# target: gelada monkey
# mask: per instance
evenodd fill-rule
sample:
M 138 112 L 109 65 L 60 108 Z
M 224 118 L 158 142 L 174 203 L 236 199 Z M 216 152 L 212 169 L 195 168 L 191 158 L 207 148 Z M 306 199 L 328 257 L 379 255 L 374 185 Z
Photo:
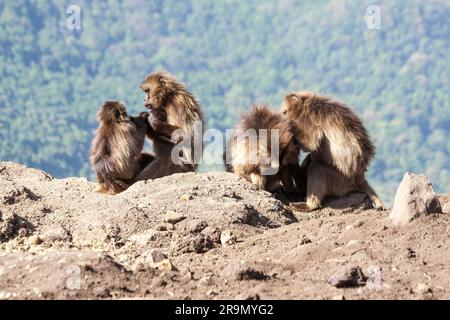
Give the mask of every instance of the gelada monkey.
M 284 113 L 290 121 L 296 128 L 296 136 L 301 148 L 310 154 L 306 160 L 310 162 L 307 172 L 306 203 L 292 203 L 291 206 L 295 209 L 303 211 L 310 211 L 321 207 L 322 200 L 328 196 L 342 196 L 355 191 L 359 191 L 367 194 L 372 202 L 375 208 L 384 210 L 385 206 L 366 179 L 365 174 L 369 164 L 375 153 L 375 148 L 361 120 L 345 105 L 332 99 L 309 92 L 300 92 L 287 95 L 284 102 Z
M 305 193 L 305 184 L 299 164 L 299 155 L 300 151 L 299 146 L 296 140 L 294 129 L 283 115 L 277 112 L 272 111 L 266 106 L 255 106 L 247 113 L 243 114 L 241 120 L 235 129 L 233 134 L 228 142 L 225 160 L 225 164 L 227 171 L 233 172 L 253 183 L 257 188 L 268 191 L 272 191 L 277 188 L 281 187 L 286 193 Z M 273 144 L 278 142 L 278 147 L 272 148 Z M 278 134 L 278 140 L 276 138 L 275 129 Z
M 165 72 L 154 72 L 147 76 L 141 84 L 141 89 L 146 95 L 144 102 L 146 107 L 150 110 L 148 122 L 155 134 L 159 136 L 168 138 L 172 140 L 180 150 L 183 161 L 175 163 L 171 158 L 167 156 L 168 149 L 164 149 L 164 157 L 155 163 L 152 163 L 147 167 L 138 175 L 137 180 L 145 180 L 181 172 L 195 171 L 198 165 L 196 159 L 196 153 L 194 153 L 194 141 L 200 141 L 200 157 L 203 145 L 202 143 L 203 133 L 203 114 L 200 106 L 195 96 L 190 93 L 184 85 L 179 82 L 171 75 Z M 161 113 L 151 111 L 162 109 L 165 113 L 167 120 L 163 121 L 157 116 Z M 157 167 L 164 164 L 162 168 Z M 170 147 L 168 144 L 163 147 Z M 174 134 L 178 132 L 178 136 Z
M 141 153 L 148 128 L 147 121 L 148 113 L 142 113 L 136 118 L 128 116 L 125 105 L 117 101 L 107 101 L 103 105 L 97 115 L 99 126 L 97 130 L 91 147 L 90 158 L 93 169 L 96 174 L 99 185 L 98 192 L 109 194 L 115 194 L 121 192 L 129 187 L 137 173 L 139 173 L 143 166 L 148 160 L 149 155 Z

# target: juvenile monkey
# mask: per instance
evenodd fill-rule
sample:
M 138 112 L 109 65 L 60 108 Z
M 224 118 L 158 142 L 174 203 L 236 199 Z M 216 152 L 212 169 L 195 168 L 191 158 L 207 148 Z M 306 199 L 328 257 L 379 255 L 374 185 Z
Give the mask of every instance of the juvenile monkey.
M 247 113 L 243 114 L 241 120 L 235 129 L 233 134 L 228 142 L 225 160 L 225 164 L 227 171 L 235 173 L 246 179 L 262 190 L 271 191 L 278 187 L 282 187 L 285 192 L 290 193 L 305 193 L 305 183 L 303 180 L 298 158 L 300 151 L 298 143 L 296 143 L 295 131 L 286 118 L 279 113 L 272 111 L 266 106 L 255 106 Z M 272 140 L 275 136 L 275 130 L 277 130 L 279 135 L 278 140 Z M 272 148 L 272 143 L 278 143 L 278 148 Z
M 116 101 L 107 101 L 103 105 L 97 115 L 99 125 L 92 143 L 90 155 L 91 164 L 96 174 L 99 185 L 98 192 L 109 194 L 115 194 L 124 191 L 132 183 L 135 176 L 150 159 L 148 159 L 149 155 L 141 153 L 148 128 L 147 122 L 148 114 L 143 112 L 136 118 L 127 116 L 126 108 L 123 103 Z
M 152 142 L 154 155 L 147 155 L 147 159 L 144 166 L 141 165 L 142 169 L 134 180 L 136 181 L 143 180 L 141 177 L 145 177 L 145 179 L 156 179 L 173 173 L 184 172 L 180 167 L 172 163 L 171 158 L 172 149 L 175 145 L 175 143 L 165 136 L 157 132 L 149 125 L 146 135 Z M 155 117 L 158 121 L 165 122 L 167 121 L 167 116 L 165 110 L 161 108 L 150 109 L 149 117 Z
M 371 160 L 375 153 L 375 148 L 361 120 L 345 105 L 332 99 L 309 92 L 300 92 L 287 95 L 284 102 L 284 113 L 287 117 L 296 127 L 296 136 L 301 148 L 310 153 L 308 161 L 310 161 L 307 174 L 306 203 L 291 203 L 292 208 L 304 211 L 310 211 L 321 207 L 322 200 L 328 196 L 343 196 L 353 191 L 359 191 L 367 194 L 372 202 L 375 208 L 384 210 L 384 204 L 369 184 L 365 177 L 365 173 Z
M 151 163 L 138 175 L 137 180 L 153 179 L 175 173 L 195 171 L 198 165 L 194 160 L 194 154 L 193 141 L 202 141 L 203 133 L 203 114 L 196 98 L 188 91 L 184 85 L 179 82 L 170 74 L 163 72 L 154 72 L 147 76 L 142 83 L 140 88 L 146 95 L 144 102 L 145 106 L 150 110 L 164 110 L 167 116 L 164 121 L 158 118 L 158 113 L 151 112 L 148 121 L 149 125 L 157 135 L 171 139 L 175 144 L 182 143 L 180 148 L 184 161 L 183 163 L 174 163 L 168 153 L 169 149 L 164 149 L 163 157 L 155 157 L 155 163 Z M 178 133 L 178 137 L 172 137 L 176 129 Z M 202 126 L 200 129 L 196 128 L 196 123 Z M 166 144 L 164 148 L 169 147 Z

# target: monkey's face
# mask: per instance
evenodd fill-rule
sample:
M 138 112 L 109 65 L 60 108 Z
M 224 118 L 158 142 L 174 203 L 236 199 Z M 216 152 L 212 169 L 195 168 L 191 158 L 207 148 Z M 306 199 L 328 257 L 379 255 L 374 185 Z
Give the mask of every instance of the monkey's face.
M 108 101 L 104 103 L 104 104 L 98 114 L 98 118 L 99 122 L 104 123 L 112 123 L 130 121 L 130 120 L 127 114 L 125 105 L 123 103 L 116 101 Z
M 167 85 L 168 79 L 164 74 L 160 73 L 153 73 L 146 77 L 146 79 L 142 83 L 140 87 L 141 91 L 143 91 L 145 95 L 144 102 L 145 107 L 149 109 L 162 108 L 170 92 Z

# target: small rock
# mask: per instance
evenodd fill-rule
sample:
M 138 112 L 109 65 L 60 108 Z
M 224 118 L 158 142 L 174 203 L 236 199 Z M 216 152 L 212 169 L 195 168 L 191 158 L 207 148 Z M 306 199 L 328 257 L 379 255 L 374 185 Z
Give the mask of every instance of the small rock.
M 100 287 L 95 287 L 93 290 L 94 297 L 95 296 L 99 298 L 107 298 L 111 297 L 111 293 L 110 293 L 109 289 Z
M 164 253 L 157 249 L 152 249 L 142 253 L 136 260 L 132 266 L 132 270 L 135 272 L 141 271 L 145 271 L 157 264 L 162 262 L 163 261 L 168 259 L 168 258 Z
M 158 224 L 154 227 L 156 231 L 166 231 L 167 229 L 165 225 L 166 224 Z
M 185 276 L 186 279 L 189 280 L 194 280 L 194 272 L 192 271 L 188 271 Z
M 185 219 L 186 217 L 181 214 L 174 211 L 168 211 L 165 216 L 165 222 L 172 224 L 175 224 Z
M 406 173 L 397 191 L 395 196 L 393 208 L 390 214 L 390 217 L 395 224 L 406 224 L 418 217 L 433 213 L 438 213 L 442 212 L 438 196 L 434 193 L 431 182 L 429 180 L 425 175 L 417 175 L 410 173 Z
M 415 258 L 416 256 L 416 252 L 411 248 L 407 248 L 405 252 L 405 257 L 409 259 L 411 258 Z
M 218 293 L 212 290 L 210 290 L 207 292 L 207 296 L 217 296 L 218 294 Z
M 307 236 L 303 235 L 302 238 L 301 242 L 299 243 L 302 245 L 312 243 L 311 238 L 310 240 Z
M 356 222 L 353 224 L 354 229 L 355 228 L 358 228 L 362 226 L 362 224 L 363 226 L 365 222 L 364 220 L 360 220 Z
M 140 233 L 134 235 L 129 238 L 130 241 L 138 245 L 143 247 L 147 245 L 156 239 L 155 232 L 156 229 L 156 227 L 160 228 L 159 224 L 158 226 L 155 227 L 155 230 L 150 229 Z
M 329 283 L 337 288 L 348 288 L 361 286 L 366 284 L 366 278 L 362 272 L 359 266 L 344 266 L 337 270 L 330 278 Z
M 174 225 L 170 223 L 163 223 L 156 225 L 155 228 L 156 231 L 169 231 L 174 230 Z
M 198 219 L 194 219 L 194 220 L 189 221 L 186 228 L 187 231 L 193 233 L 198 233 L 205 229 L 208 225 L 206 221 Z
M 152 250 L 151 249 L 148 255 L 150 264 L 158 263 L 168 258 L 167 257 L 163 252 L 162 252 L 156 249 Z
M 60 226 L 53 226 L 50 228 L 48 228 L 42 231 L 42 234 L 40 234 L 40 238 L 41 238 L 43 242 L 48 242 L 48 243 L 60 241 L 64 242 L 65 241 L 70 241 L 71 239 L 70 235 L 67 230 Z
M 18 231 L 18 236 L 23 238 L 24 237 L 28 236 L 28 229 L 24 228 L 20 228 Z
M 151 264 L 151 267 L 155 269 L 166 271 L 177 271 L 177 269 L 172 263 L 169 259 L 165 259 L 161 261 L 156 263 Z
M 191 200 L 193 199 L 192 195 L 188 194 L 183 194 L 182 196 L 181 194 L 180 200 L 186 201 Z
M 200 282 L 204 284 L 205 285 L 210 286 L 214 284 L 214 282 L 213 275 L 206 275 L 200 279 Z
M 208 251 L 214 247 L 213 241 L 211 240 L 209 236 L 201 235 L 203 234 L 199 234 L 190 239 L 187 247 L 187 251 L 190 252 L 200 253 L 204 253 Z
M 424 283 L 418 283 L 417 288 L 419 294 L 423 295 L 427 295 L 431 297 L 433 294 L 433 292 L 431 288 L 428 284 Z
M 231 245 L 235 243 L 236 243 L 237 239 L 235 235 L 233 234 L 231 230 L 226 230 L 222 232 L 220 236 L 220 241 L 222 245 Z
M 209 238 L 211 237 L 201 234 L 189 234 L 185 236 L 179 237 L 171 242 L 171 246 L 175 252 L 180 253 L 189 253 L 193 252 L 198 253 L 205 253 L 214 247 L 214 242 Z
M 13 213 L 2 213 L 0 210 L 0 243 L 11 239 L 16 235 L 16 230 L 17 232 L 18 227 L 20 227 L 20 217 Z
M 202 234 L 210 237 L 213 242 L 217 243 L 221 243 L 220 239 L 221 237 L 221 233 L 219 229 L 214 227 L 208 226 L 200 232 L 202 233 Z
M 12 295 L 11 293 L 4 291 L 0 291 L 0 300 L 8 300 Z
M 148 271 L 148 268 L 149 266 L 145 264 L 142 260 L 136 260 L 131 267 L 131 270 L 135 273 L 142 271 Z
M 40 245 L 43 241 L 40 236 L 39 234 L 35 234 L 30 240 L 33 245 Z

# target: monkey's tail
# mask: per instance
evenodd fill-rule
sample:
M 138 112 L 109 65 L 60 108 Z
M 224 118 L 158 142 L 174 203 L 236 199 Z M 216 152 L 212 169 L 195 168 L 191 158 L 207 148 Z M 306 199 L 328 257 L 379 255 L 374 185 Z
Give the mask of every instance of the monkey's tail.
M 380 210 L 386 210 L 384 203 L 367 181 L 365 177 L 364 177 L 360 180 L 359 185 L 359 189 L 368 196 L 372 203 L 375 209 Z

